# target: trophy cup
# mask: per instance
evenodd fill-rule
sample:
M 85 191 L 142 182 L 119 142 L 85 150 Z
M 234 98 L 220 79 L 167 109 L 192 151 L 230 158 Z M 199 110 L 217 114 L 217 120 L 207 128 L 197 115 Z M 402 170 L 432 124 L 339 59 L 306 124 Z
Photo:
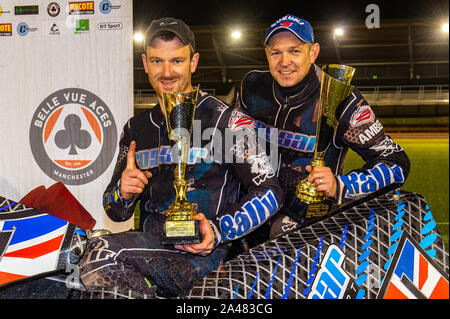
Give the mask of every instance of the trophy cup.
M 187 183 L 185 179 L 186 162 L 188 158 L 190 146 L 190 137 L 192 133 L 194 119 L 198 96 L 199 86 L 194 91 L 186 93 L 163 93 L 163 106 L 165 111 L 167 128 L 169 139 L 174 142 L 172 149 L 172 158 L 176 158 L 176 167 L 174 171 L 175 176 L 173 185 L 176 191 L 176 195 L 175 199 L 166 212 L 166 217 L 161 244 L 166 245 L 197 243 L 201 242 L 198 221 L 193 218 L 197 213 L 193 205 L 187 200 L 186 195 Z
M 354 87 L 350 83 L 354 73 L 355 69 L 350 66 L 331 64 L 322 66 L 322 71 L 321 86 L 316 134 L 316 141 L 314 155 L 311 165 L 313 167 L 324 166 L 325 162 L 324 158 L 332 139 L 338 123 L 338 119 L 343 112 L 341 104 L 351 93 Z M 312 183 L 308 182 L 308 176 L 298 183 L 295 194 L 300 201 L 307 205 L 306 218 L 323 216 L 329 211 L 331 203 L 326 198 L 324 192 L 318 191 Z

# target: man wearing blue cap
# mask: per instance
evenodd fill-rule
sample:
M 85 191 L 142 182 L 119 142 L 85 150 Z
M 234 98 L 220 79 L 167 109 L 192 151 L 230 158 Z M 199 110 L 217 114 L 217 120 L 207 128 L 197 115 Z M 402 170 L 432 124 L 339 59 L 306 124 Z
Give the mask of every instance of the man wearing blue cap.
M 310 167 L 314 149 L 320 92 L 321 70 L 315 63 L 320 51 L 320 45 L 314 41 L 313 30 L 309 22 L 288 13 L 267 28 L 264 42 L 269 71 L 251 71 L 244 76 L 241 85 L 239 107 L 256 119 L 258 128 L 276 128 L 279 155 L 278 174 L 285 196 L 285 206 L 271 226 L 271 238 L 286 231 L 304 221 L 304 211 L 299 211 L 292 206 L 296 185 L 310 173 L 309 181 L 315 185 L 318 191 L 324 192 L 328 198 L 340 204 L 346 201 L 359 198 L 394 183 L 404 183 L 409 172 L 410 163 L 405 151 L 387 135 L 367 102 L 356 88 L 343 103 L 343 111 L 325 159 L 326 166 Z M 343 164 L 349 147 L 362 157 L 366 163 L 362 168 L 343 176 Z

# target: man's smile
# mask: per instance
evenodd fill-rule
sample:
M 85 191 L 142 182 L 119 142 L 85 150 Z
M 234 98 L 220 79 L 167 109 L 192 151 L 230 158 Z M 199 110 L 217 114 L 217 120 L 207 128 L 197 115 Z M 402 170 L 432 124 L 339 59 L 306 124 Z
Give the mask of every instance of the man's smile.
M 294 73 L 295 72 L 297 71 L 293 70 L 287 71 L 280 70 L 279 73 L 281 73 L 283 75 L 290 75 Z
M 164 79 L 159 81 L 162 87 L 165 88 L 171 88 L 176 85 L 177 79 Z

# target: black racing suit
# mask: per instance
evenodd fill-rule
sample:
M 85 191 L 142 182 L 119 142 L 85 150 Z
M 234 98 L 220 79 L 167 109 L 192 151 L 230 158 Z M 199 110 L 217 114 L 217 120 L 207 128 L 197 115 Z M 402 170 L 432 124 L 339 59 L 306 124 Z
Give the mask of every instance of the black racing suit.
M 285 198 L 285 207 L 289 206 L 290 201 L 294 195 L 295 188 L 299 181 L 309 175 L 304 166 L 311 164 L 316 138 L 316 128 L 318 107 L 320 92 L 321 69 L 313 64 L 306 77 L 299 83 L 293 87 L 283 88 L 274 80 L 269 71 L 252 71 L 246 74 L 241 83 L 240 96 L 238 100 L 238 107 L 255 119 L 258 127 L 276 128 L 276 140 L 278 144 L 278 152 L 280 157 L 278 174 Z M 362 197 L 392 183 L 404 183 L 409 172 L 410 162 L 404 150 L 385 134 L 384 129 L 367 102 L 356 88 L 342 104 L 342 113 L 336 130 L 325 158 L 325 165 L 331 168 L 337 182 L 337 192 L 334 199 L 337 204 Z M 346 155 L 349 148 L 361 156 L 366 164 L 360 169 L 356 169 L 343 176 L 343 167 Z
M 215 248 L 211 254 L 205 257 L 190 254 L 159 244 L 164 222 L 164 214 L 176 196 L 173 184 L 175 166 L 164 117 L 158 105 L 131 118 L 124 127 L 120 142 L 120 150 L 113 176 L 104 194 L 103 203 L 107 215 L 115 222 L 127 221 L 133 215 L 136 204 L 140 201 L 140 232 L 128 232 L 104 237 L 91 243 L 85 258 L 81 262 L 82 267 L 81 276 L 84 285 L 89 288 L 105 285 L 105 278 L 114 284 L 145 292 L 147 279 L 162 296 L 176 296 L 186 294 L 191 288 L 195 281 L 215 269 L 224 258 L 229 247 L 226 243 L 243 236 L 260 226 L 277 212 L 282 204 L 282 192 L 273 168 L 268 164 L 267 155 L 256 143 L 255 123 L 250 117 L 228 106 L 211 95 L 202 92 L 196 108 L 194 126 L 185 177 L 188 184 L 186 197 L 209 220 L 215 235 Z M 139 169 L 149 171 L 153 174 L 142 194 L 127 202 L 119 194 L 121 175 L 126 166 L 129 146 L 132 140 L 136 141 L 136 164 Z M 118 272 L 122 278 L 127 277 L 127 282 L 110 279 Z M 240 188 L 246 191 L 246 197 L 238 198 Z

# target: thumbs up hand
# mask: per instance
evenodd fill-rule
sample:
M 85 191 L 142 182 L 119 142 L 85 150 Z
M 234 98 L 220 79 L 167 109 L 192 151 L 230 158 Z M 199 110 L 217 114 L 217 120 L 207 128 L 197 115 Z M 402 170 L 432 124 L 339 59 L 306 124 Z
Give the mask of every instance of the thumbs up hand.
M 152 176 L 151 172 L 147 171 L 142 171 L 137 168 L 135 163 L 136 143 L 134 140 L 130 144 L 129 150 L 127 156 L 127 165 L 125 169 L 122 173 L 120 187 L 120 192 L 124 200 L 128 200 L 132 199 L 134 195 L 142 193 L 149 180 Z

